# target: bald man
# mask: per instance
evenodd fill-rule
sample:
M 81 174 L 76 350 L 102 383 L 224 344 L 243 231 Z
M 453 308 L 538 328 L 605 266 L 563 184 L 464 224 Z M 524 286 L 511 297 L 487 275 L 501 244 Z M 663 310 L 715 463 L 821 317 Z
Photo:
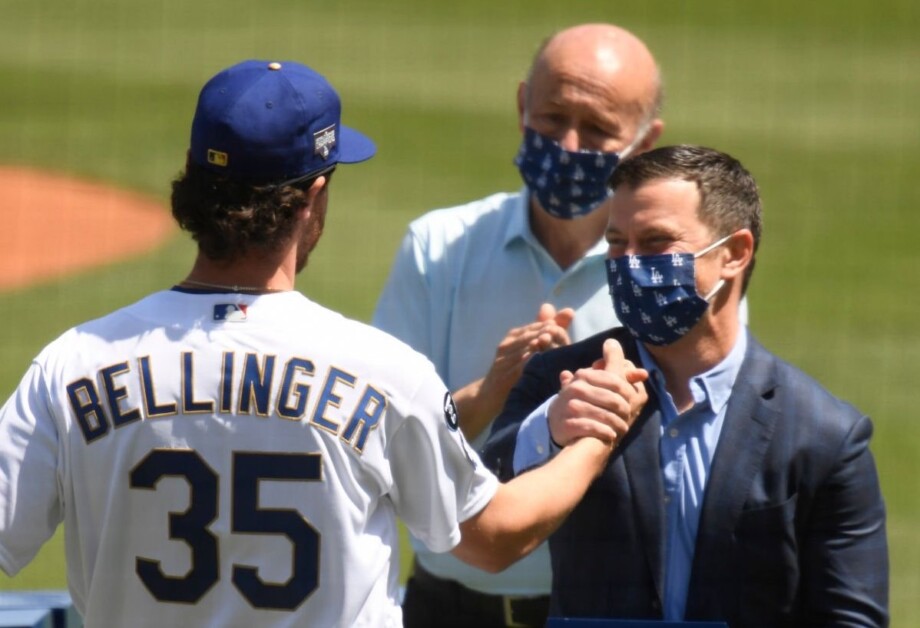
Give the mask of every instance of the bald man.
M 543 43 L 516 95 L 522 142 L 515 163 L 525 184 L 517 193 L 499 193 L 465 205 L 431 212 L 411 223 L 376 309 L 373 323 L 429 357 L 453 393 L 458 406 L 461 429 L 474 445 L 480 445 L 531 354 L 588 337 L 619 324 L 608 296 L 604 263 L 609 176 L 622 159 L 651 149 L 663 131 L 660 118 L 661 80 L 655 60 L 642 41 L 628 31 L 610 24 L 586 24 L 563 30 Z M 413 539 L 416 559 L 403 607 L 405 626 L 543 626 L 548 612 L 551 576 L 548 552 L 544 546 L 501 574 L 486 574 L 448 555 L 434 554 Z

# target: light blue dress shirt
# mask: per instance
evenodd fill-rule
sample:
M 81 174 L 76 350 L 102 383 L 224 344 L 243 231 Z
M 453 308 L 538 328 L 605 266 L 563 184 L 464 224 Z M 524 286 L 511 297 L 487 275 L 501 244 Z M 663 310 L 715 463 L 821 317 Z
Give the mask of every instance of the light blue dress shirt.
M 649 385 L 653 387 L 659 401 L 661 416 L 661 429 L 659 445 L 660 462 L 664 491 L 663 495 L 667 537 L 665 559 L 664 620 L 679 621 L 684 617 L 700 514 L 703 504 L 707 479 L 717 447 L 731 391 L 741 366 L 747 347 L 747 335 L 743 326 L 734 346 L 725 359 L 708 371 L 691 379 L 690 388 L 695 404 L 679 415 L 661 373 L 651 356 L 640 343 L 639 350 L 642 366 L 650 372 Z M 516 473 L 543 463 L 557 450 L 552 444 L 546 418 L 551 397 L 526 418 L 517 436 L 513 465 Z
M 429 358 L 449 388 L 455 390 L 486 375 L 499 343 L 510 329 L 534 321 L 542 303 L 549 302 L 558 308 L 571 307 L 577 312 L 568 333 L 574 342 L 619 324 L 608 293 L 604 263 L 607 245 L 601 238 L 585 257 L 563 271 L 533 235 L 529 225 L 526 190 L 497 194 L 463 206 L 432 211 L 410 224 L 374 313 L 373 325 L 400 338 Z M 546 545 L 500 574 L 490 574 L 469 566 L 448 554 L 434 554 L 413 538 L 413 547 L 423 568 L 440 577 L 455 580 L 474 590 L 511 595 L 548 594 L 551 586 L 551 569 Z M 478 447 L 488 437 L 489 427 L 472 444 Z

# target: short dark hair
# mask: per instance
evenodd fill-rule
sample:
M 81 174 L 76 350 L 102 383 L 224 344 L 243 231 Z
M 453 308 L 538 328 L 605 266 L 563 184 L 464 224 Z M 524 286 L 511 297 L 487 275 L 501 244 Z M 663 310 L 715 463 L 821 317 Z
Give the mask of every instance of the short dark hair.
M 755 254 L 758 248 L 762 232 L 762 207 L 758 187 L 753 177 L 736 158 L 714 149 L 696 145 L 678 145 L 657 148 L 626 160 L 615 170 L 610 180 L 610 186 L 614 191 L 625 184 L 633 189 L 654 180 L 679 179 L 695 183 L 700 194 L 699 219 L 719 236 L 725 236 L 741 229 L 749 229 L 753 236 Z M 754 256 L 745 272 L 743 290 L 747 288 L 754 268 Z
M 291 235 L 297 212 L 306 202 L 306 193 L 319 175 L 300 181 L 277 184 L 256 184 L 219 175 L 189 162 L 185 171 L 173 181 L 171 200 L 173 216 L 182 229 L 189 232 L 198 245 L 201 253 L 211 260 L 231 262 L 252 250 L 268 252 L 281 247 Z M 320 173 L 329 180 L 331 172 Z

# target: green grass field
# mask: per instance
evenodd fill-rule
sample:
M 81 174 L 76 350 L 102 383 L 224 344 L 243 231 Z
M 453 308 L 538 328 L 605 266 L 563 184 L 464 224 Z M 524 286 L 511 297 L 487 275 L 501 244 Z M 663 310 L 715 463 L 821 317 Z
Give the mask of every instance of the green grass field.
M 324 72 L 343 95 L 345 121 L 375 137 L 380 152 L 368 164 L 340 169 L 336 176 L 326 235 L 298 286 L 313 299 L 367 321 L 407 221 L 427 210 L 521 185 L 511 161 L 518 143 L 513 94 L 538 43 L 553 30 L 583 21 L 614 21 L 634 31 L 648 43 L 662 65 L 666 88 L 664 143 L 697 142 L 726 150 L 741 159 L 758 178 L 765 202 L 765 235 L 750 294 L 751 327 L 760 340 L 872 416 L 877 429 L 873 443 L 889 513 L 893 626 L 920 626 L 920 424 L 910 418 L 920 402 L 914 379 L 920 371 L 918 213 L 920 162 L 920 7 L 914 0 L 763 0 L 753 3 L 730 0 L 570 0 L 468 0 L 451 4 L 418 0 L 311 2 L 304 0 L 158 0 L 3 0 L 0 21 L 0 164 L 25 164 L 107 181 L 166 199 L 169 181 L 183 166 L 191 115 L 200 84 L 218 70 L 244 58 L 298 59 Z M 0 296 L 0 397 L 6 398 L 37 351 L 63 329 L 179 280 L 193 257 L 193 247 L 180 235 L 159 251 L 114 266 Z M 0 576 L 0 590 L 65 587 L 60 533 L 23 574 L 13 580 Z

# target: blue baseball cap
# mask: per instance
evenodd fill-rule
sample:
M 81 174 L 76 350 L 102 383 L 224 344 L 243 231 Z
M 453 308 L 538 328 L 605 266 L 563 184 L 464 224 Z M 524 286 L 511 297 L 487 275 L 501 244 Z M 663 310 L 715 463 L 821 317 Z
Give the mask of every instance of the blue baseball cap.
M 362 134 L 341 124 L 341 104 L 338 94 L 324 77 L 308 67 L 292 61 L 273 62 L 257 60 L 247 60 L 222 71 L 207 82 L 200 93 L 191 132 L 190 162 L 214 172 L 256 182 L 273 182 L 303 179 L 331 170 L 337 163 L 354 163 L 369 159 L 376 151 L 373 141 Z

